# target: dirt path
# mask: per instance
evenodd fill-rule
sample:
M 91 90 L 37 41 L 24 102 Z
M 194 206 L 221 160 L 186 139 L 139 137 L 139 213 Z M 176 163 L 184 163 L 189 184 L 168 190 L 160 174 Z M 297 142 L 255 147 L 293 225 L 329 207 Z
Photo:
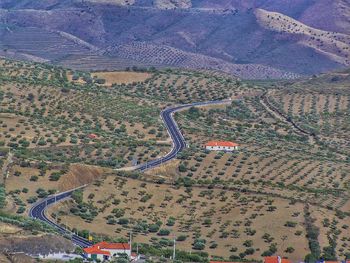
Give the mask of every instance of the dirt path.
M 2 176 L 0 178 L 0 184 L 4 184 L 9 175 L 9 173 L 11 166 L 13 162 L 13 154 L 10 150 L 9 153 L 7 155 L 7 159 L 6 159 L 2 168 Z
M 296 133 L 300 135 L 307 136 L 310 144 L 315 145 L 316 143 L 316 138 L 315 140 L 316 135 L 306 131 L 301 128 L 293 121 L 287 116 L 282 113 L 269 102 L 268 98 L 268 94 L 269 92 L 268 91 L 261 95 L 259 101 L 260 103 L 265 109 L 267 111 L 275 118 L 289 125 Z
M 275 118 L 289 125 L 297 134 L 308 137 L 308 142 L 312 145 L 317 149 L 319 148 L 320 140 L 323 136 L 317 136 L 313 133 L 307 131 L 302 128 L 296 123 L 288 116 L 287 116 L 278 109 L 275 107 L 270 103 L 268 97 L 269 93 L 268 91 L 266 92 L 260 96 L 259 101 L 260 103 L 265 109 L 268 112 Z M 335 149 L 331 148 L 331 151 L 335 154 L 341 159 L 346 160 L 348 156 L 343 153 L 338 151 Z

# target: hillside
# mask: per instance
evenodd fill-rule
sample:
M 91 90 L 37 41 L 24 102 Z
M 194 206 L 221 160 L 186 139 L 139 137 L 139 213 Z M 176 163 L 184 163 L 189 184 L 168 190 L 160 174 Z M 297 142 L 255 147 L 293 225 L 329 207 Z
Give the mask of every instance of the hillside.
M 256 15 L 259 23 L 264 27 L 282 34 L 294 35 L 296 39 L 299 39 L 298 44 L 314 49 L 328 57 L 332 60 L 349 67 L 350 63 L 349 57 L 350 53 L 349 45 L 350 41 L 350 36 L 345 34 L 325 31 L 310 27 L 291 18 L 275 12 L 269 12 L 262 9 L 256 9 Z
M 296 81 L 264 81 L 264 86 L 234 79 L 214 72 L 169 69 L 165 70 L 86 73 L 43 64 L 0 60 L 1 103 L 0 122 L 1 168 L 6 175 L 0 188 L 0 204 L 11 214 L 25 215 L 33 203 L 52 194 L 82 185 L 88 184 L 80 193 L 80 200 L 68 200 L 51 207 L 46 213 L 62 225 L 85 237 L 91 232 L 95 241 L 127 238 L 132 229 L 134 241 L 139 243 L 142 253 L 165 256 L 172 243 L 173 236 L 177 237 L 177 248 L 187 255 L 194 255 L 210 259 L 259 261 L 265 255 L 279 254 L 297 262 L 308 256 L 317 258 L 342 259 L 350 255 L 349 236 L 350 179 L 349 110 L 350 101 L 349 84 L 349 70 L 322 74 Z M 160 110 L 171 105 L 232 98 L 231 104 L 197 108 L 175 113 L 175 119 L 189 146 L 172 161 L 145 173 L 127 172 L 133 165 L 147 162 L 165 155 L 170 149 L 169 136 L 159 116 Z M 209 140 L 227 140 L 239 143 L 239 150 L 234 152 L 217 152 L 205 150 L 203 146 Z M 202 258 L 196 258 L 190 262 L 203 262 Z
M 0 8 L 0 56 L 48 62 L 74 68 L 102 70 L 122 69 L 133 65 L 141 67 L 174 67 L 219 70 L 245 79 L 292 78 L 307 74 L 314 74 L 343 67 L 349 65 L 349 23 L 346 18 L 349 12 L 348 6 L 344 0 L 333 1 L 323 0 L 319 1 L 293 0 L 278 1 L 256 0 L 247 1 L 239 0 L 222 0 L 218 1 L 196 0 L 159 0 L 155 1 L 133 0 L 93 0 L 85 1 L 69 0 L 63 1 L 1 0 Z

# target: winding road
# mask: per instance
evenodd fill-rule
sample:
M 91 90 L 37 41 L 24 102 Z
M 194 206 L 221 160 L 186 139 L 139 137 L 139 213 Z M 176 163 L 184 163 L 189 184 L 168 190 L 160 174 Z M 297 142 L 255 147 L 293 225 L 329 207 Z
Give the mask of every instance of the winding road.
M 216 105 L 230 104 L 232 100 L 222 100 L 220 101 L 211 101 L 194 103 L 182 105 L 164 109 L 161 113 L 161 117 L 171 138 L 173 146 L 170 152 L 164 156 L 141 165 L 137 166 L 136 170 L 143 172 L 158 166 L 176 158 L 177 154 L 183 150 L 186 146 L 185 140 L 177 124 L 174 119 L 174 113 L 193 107 L 198 107 Z M 50 196 L 34 204 L 30 210 L 29 215 L 32 218 L 45 222 L 54 227 L 63 235 L 67 235 L 71 236 L 72 242 L 78 246 L 85 247 L 92 245 L 92 243 L 85 239 L 66 229 L 46 216 L 45 212 L 48 206 L 65 199 L 70 198 L 73 191 L 86 186 L 84 186 Z

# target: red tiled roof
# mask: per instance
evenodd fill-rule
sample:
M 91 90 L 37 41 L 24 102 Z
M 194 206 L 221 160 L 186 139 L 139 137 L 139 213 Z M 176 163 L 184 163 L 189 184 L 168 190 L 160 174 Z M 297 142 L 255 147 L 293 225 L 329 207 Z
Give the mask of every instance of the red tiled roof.
M 264 263 L 278 263 L 278 257 L 274 256 L 272 257 L 265 257 L 264 259 Z
M 219 261 L 210 261 L 210 263 L 239 263 L 237 262 L 233 262 Z
M 127 243 L 112 243 L 104 242 L 100 242 L 96 244 L 93 246 L 98 247 L 99 245 L 100 249 L 115 249 L 126 250 L 130 250 L 130 245 Z
M 98 136 L 96 134 L 92 133 L 87 136 L 91 139 L 96 139 Z
M 265 257 L 264 259 L 264 263 L 279 263 L 278 258 L 278 256 L 271 256 L 269 257 Z M 281 263 L 290 263 L 292 262 L 287 259 L 281 258 Z
M 216 146 L 227 147 L 233 147 L 240 146 L 236 143 L 227 141 L 208 141 L 210 142 L 206 143 L 206 146 L 210 146 L 212 147 Z
M 86 254 L 95 254 L 110 255 L 110 252 L 109 251 L 105 251 L 100 249 L 96 246 L 90 246 L 92 247 L 85 248 L 83 249 Z
M 97 254 L 110 255 L 109 249 L 124 250 L 130 250 L 130 245 L 127 243 L 112 243 L 104 242 L 100 242 L 95 244 L 90 247 L 86 248 L 84 248 L 84 252 L 88 254 Z

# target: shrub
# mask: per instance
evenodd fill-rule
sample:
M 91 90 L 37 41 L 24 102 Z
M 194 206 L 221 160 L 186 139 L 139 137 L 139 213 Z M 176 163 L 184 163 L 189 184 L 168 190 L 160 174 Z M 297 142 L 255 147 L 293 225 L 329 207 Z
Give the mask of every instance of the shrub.
M 20 206 L 16 212 L 16 213 L 21 214 L 25 212 L 25 207 L 21 206 Z
M 183 164 L 180 164 L 179 167 L 179 171 L 183 173 L 187 171 L 187 167 Z
M 38 176 L 34 175 L 30 177 L 30 181 L 32 181 L 36 182 L 38 180 Z
M 152 224 L 150 225 L 149 226 L 148 231 L 152 233 L 154 233 L 158 232 L 160 227 L 159 226 L 158 224 Z
M 36 202 L 38 198 L 35 196 L 31 197 L 30 196 L 27 200 L 27 202 L 31 204 L 31 203 L 35 203 Z
M 6 205 L 6 199 L 5 190 L 4 186 L 0 185 L 0 209 L 4 208 Z
M 193 245 L 193 249 L 198 250 L 204 250 L 205 248 L 205 243 L 204 243 L 200 241 L 196 241 Z
M 158 233 L 159 236 L 168 236 L 170 234 L 170 230 L 166 229 L 160 229 Z
M 287 253 L 292 253 L 296 250 L 292 247 L 286 247 L 288 248 L 284 251 Z
M 124 216 L 125 212 L 124 209 L 116 208 L 112 210 L 112 214 L 113 213 L 115 217 L 119 218 L 123 216 Z
M 247 247 L 251 247 L 253 245 L 253 241 L 251 240 L 248 240 L 244 241 L 243 245 Z
M 168 220 L 166 225 L 169 226 L 174 226 L 175 224 L 175 218 L 171 217 L 168 219 Z
M 217 243 L 213 243 L 208 247 L 212 249 L 213 249 L 217 248 L 218 244 Z
M 127 225 L 129 222 L 130 221 L 126 218 L 120 218 L 118 222 L 118 224 L 123 225 Z
M 184 241 L 188 238 L 187 237 L 186 235 L 182 235 L 178 236 L 176 240 L 179 241 Z
M 60 178 L 62 174 L 61 172 L 55 172 L 51 174 L 49 178 L 50 181 L 58 181 Z
M 81 204 L 83 201 L 83 194 L 82 190 L 78 189 L 80 190 L 75 190 L 72 194 L 71 196 L 74 201 L 78 204 Z
M 288 221 L 285 223 L 286 228 L 287 227 L 296 227 L 297 223 L 296 222 Z

